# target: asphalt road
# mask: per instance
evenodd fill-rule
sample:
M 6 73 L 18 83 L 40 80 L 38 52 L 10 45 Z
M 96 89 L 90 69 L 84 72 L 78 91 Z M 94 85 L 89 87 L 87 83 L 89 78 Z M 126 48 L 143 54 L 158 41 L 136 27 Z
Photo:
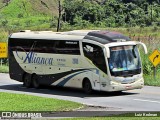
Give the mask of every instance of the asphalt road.
M 28 89 L 24 87 L 23 87 L 22 83 L 15 81 L 10 79 L 8 74 L 4 74 L 0 73 L 0 92 L 9 92 L 14 93 L 27 94 L 39 96 L 43 97 L 54 98 L 60 99 L 73 101 L 81 103 L 92 106 L 97 106 L 95 107 L 90 107 L 84 110 L 90 109 L 93 110 L 118 111 L 160 111 L 160 87 L 154 87 L 146 86 L 142 89 L 132 90 L 123 92 L 118 94 L 118 93 L 97 92 L 91 95 L 86 95 L 83 91 L 79 90 L 64 88 L 48 87 L 44 87 L 40 89 L 36 89 L 32 88 Z

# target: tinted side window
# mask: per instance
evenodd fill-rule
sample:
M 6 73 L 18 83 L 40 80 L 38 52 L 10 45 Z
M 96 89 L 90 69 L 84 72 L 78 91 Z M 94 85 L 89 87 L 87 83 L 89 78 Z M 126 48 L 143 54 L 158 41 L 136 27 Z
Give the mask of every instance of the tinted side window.
M 61 54 L 65 54 L 80 55 L 79 42 L 80 41 L 72 41 L 56 40 L 46 40 L 30 39 L 12 39 L 10 43 L 12 51 L 16 50 L 17 51 L 24 51 L 28 52 L 30 51 L 42 53 L 48 53 Z
M 35 46 L 33 50 L 34 52 L 47 53 L 56 53 L 56 47 L 55 49 L 56 41 L 52 40 L 39 40 L 34 42 Z
M 96 66 L 105 73 L 107 73 L 107 71 L 105 59 L 103 51 L 103 49 L 99 46 L 93 44 L 87 43 L 82 43 L 83 47 L 84 56 L 91 60 L 95 66 Z
M 30 51 L 32 46 L 34 42 L 34 40 L 23 39 L 17 38 L 10 38 L 10 45 L 9 46 L 12 51 L 22 51 L 29 52 Z
M 14 51 L 23 51 L 28 52 L 32 51 L 33 52 L 48 53 L 55 53 L 54 48 L 55 41 L 51 40 L 46 40 L 30 39 L 19 39 L 13 38 L 15 39 L 11 39 L 10 46 L 13 52 Z
M 58 54 L 69 54 L 76 55 L 80 55 L 79 42 L 77 41 L 57 41 L 56 46 L 57 55 Z

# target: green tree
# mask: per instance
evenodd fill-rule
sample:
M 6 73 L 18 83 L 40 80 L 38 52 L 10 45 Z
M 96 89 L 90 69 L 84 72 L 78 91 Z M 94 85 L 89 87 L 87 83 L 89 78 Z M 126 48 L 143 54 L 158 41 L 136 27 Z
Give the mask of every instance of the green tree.
M 64 9 L 63 20 L 67 22 L 72 25 L 76 24 L 81 26 L 83 24 L 93 24 L 97 26 L 103 26 L 101 25 L 108 26 L 133 26 L 137 25 L 139 26 L 150 25 L 151 22 L 159 22 L 160 12 L 160 0 L 64 0 L 64 6 L 63 4 Z

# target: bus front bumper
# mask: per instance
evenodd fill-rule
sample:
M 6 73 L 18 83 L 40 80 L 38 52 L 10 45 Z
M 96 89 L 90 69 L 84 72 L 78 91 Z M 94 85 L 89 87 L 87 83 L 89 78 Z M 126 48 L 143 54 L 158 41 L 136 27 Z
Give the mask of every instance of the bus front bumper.
M 141 79 L 129 84 L 125 84 L 113 82 L 111 80 L 111 84 L 108 86 L 106 86 L 106 90 L 109 91 L 124 91 L 128 90 L 139 89 L 143 88 L 144 84 L 144 82 L 143 78 Z

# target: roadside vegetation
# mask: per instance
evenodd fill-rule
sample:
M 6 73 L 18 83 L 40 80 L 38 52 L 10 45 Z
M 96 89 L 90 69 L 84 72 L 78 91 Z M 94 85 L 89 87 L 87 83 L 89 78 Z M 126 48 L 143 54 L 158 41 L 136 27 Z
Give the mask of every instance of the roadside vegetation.
M 65 31 L 79 29 L 99 29 L 115 31 L 120 32 L 130 37 L 132 40 L 144 42 L 147 46 L 149 52 L 148 55 L 144 55 L 143 50 L 140 49 L 144 73 L 145 85 L 153 85 L 160 86 L 160 64 L 157 68 L 157 75 L 155 80 L 153 74 L 153 66 L 150 62 L 148 58 L 152 52 L 156 49 L 160 49 L 160 13 L 160 8 L 159 4 L 160 4 L 158 0 L 120 0 L 122 1 L 114 0 L 61 0 L 61 10 L 62 8 L 61 14 L 62 14 L 61 18 L 60 31 Z M 29 29 L 35 31 L 40 31 L 49 30 L 56 31 L 59 5 L 58 0 L 13 0 L 0 0 L 0 42 L 8 42 L 7 38 L 11 33 L 26 29 Z M 7 66 L 0 66 L 0 72 L 8 72 Z
M 144 79 L 145 85 L 152 86 L 159 86 L 160 88 L 160 72 L 157 72 L 156 77 L 155 79 L 153 74 L 149 75 L 144 75 Z
M 82 118 L 67 118 L 62 120 L 138 120 L 136 119 L 141 120 L 159 120 L 159 117 L 120 117 L 116 116 L 118 117 L 114 117 L 110 116 L 112 117 L 90 117 L 86 118 L 88 117 Z
M 33 111 L 42 112 L 40 111 L 46 112 L 53 111 L 72 111 L 85 107 L 85 106 L 79 103 L 62 100 L 51 98 L 46 98 L 35 96 L 23 94 L 8 93 L 0 92 L 0 111 L 15 111 L 13 112 L 20 111 L 28 111 L 28 112 Z M 135 117 L 135 115 L 134 113 L 130 113 L 115 115 L 111 115 L 104 117 L 89 117 L 69 118 L 65 118 L 62 120 L 85 120 L 89 119 L 94 120 L 100 120 L 98 119 L 105 120 L 129 120 L 127 119 L 133 120 L 137 120 L 137 118 L 140 120 L 159 120 L 159 117 L 160 113 L 156 112 L 156 113 L 154 112 L 153 114 L 157 114 L 159 116 L 155 117 Z M 107 110 L 106 113 L 107 115 Z
M 160 112 L 151 112 L 149 113 L 153 115 L 158 115 L 154 117 L 146 117 L 148 116 L 143 117 L 145 116 L 139 117 L 140 116 L 136 116 L 134 115 L 139 113 L 134 113 L 132 110 L 132 113 L 121 114 L 117 114 L 116 116 L 116 111 L 114 115 L 109 115 L 105 117 L 106 116 L 102 117 L 86 117 L 72 118 L 66 118 L 62 120 L 89 120 L 87 119 L 92 120 L 138 120 L 136 119 L 141 120 L 159 120 Z M 145 113 L 144 111 L 145 114 L 149 114 L 148 112 Z M 107 115 L 107 110 L 106 113 Z
M 150 62 L 148 58 L 152 52 L 156 49 L 160 50 L 160 5 L 159 7 L 160 1 L 158 0 L 98 0 L 62 0 L 62 14 L 61 18 L 60 31 L 66 31 L 80 29 L 98 29 L 115 31 L 120 32 L 130 37 L 132 40 L 144 42 L 147 46 L 149 52 L 148 55 L 144 55 L 143 50 L 140 50 L 142 61 L 144 76 L 145 85 L 154 86 L 160 86 L 160 64 L 156 69 L 157 71 L 155 80 L 153 74 L 153 66 Z M 43 31 L 48 30 L 56 31 L 58 15 L 58 0 L 0 0 L 0 42 L 8 42 L 8 37 L 11 33 L 23 30 Z M 0 111 L 71 111 L 78 108 L 83 107 L 83 105 L 78 103 L 61 100 L 54 99 L 50 98 L 45 98 L 27 95 L 22 94 L 18 94 L 4 93 L 0 92 Z M 145 119 L 154 120 L 159 120 L 159 117 L 132 117 L 116 116 L 114 117 L 105 117 L 83 118 L 72 118 L 77 120 L 83 120 L 90 119 L 97 120 L 101 119 L 108 120 L 122 120 L 126 119 L 135 120 L 147 120 Z M 0 68 L 0 73 L 8 73 L 9 69 L 6 61 L 4 63 Z M 73 120 L 69 118 L 65 120 Z M 7 61 L 7 59 L 4 60 Z
M 40 29 L 38 30 L 45 29 L 54 28 L 56 25 L 58 11 L 57 8 L 58 8 L 57 3 L 58 0 L 36 0 L 0 0 L 0 28 L 5 28 L 5 30 L 13 31 L 20 30 L 28 29 L 29 27 L 33 29 Z
M 83 107 L 83 105 L 78 103 L 62 100 L 50 98 L 46 98 L 34 96 L 24 94 L 20 94 L 6 93 L 0 92 L 0 111 L 71 111 L 78 108 Z
M 7 65 L 3 65 L 1 66 L 0 67 L 0 73 L 8 73 L 9 71 L 9 67 Z

